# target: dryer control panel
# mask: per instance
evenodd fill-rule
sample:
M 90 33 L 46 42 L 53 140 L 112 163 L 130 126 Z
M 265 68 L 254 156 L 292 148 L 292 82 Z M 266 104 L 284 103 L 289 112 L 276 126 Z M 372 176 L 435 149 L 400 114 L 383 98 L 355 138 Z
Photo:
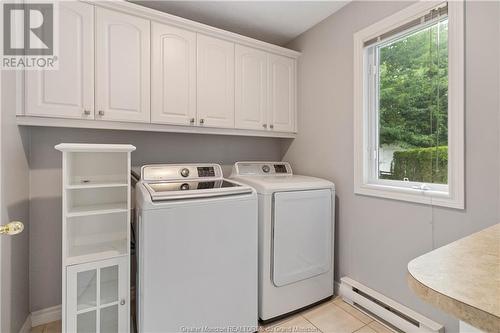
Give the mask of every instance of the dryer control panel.
M 233 168 L 232 176 L 241 176 L 250 175 L 254 176 L 259 175 L 263 176 L 270 175 L 274 176 L 283 175 L 292 175 L 292 170 L 290 164 L 287 162 L 236 162 Z

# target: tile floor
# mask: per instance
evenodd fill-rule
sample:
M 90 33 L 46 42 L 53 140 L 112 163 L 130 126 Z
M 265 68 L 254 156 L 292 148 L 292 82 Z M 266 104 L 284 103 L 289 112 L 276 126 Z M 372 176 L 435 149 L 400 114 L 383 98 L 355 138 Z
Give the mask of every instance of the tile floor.
M 341 300 L 338 296 L 337 298 L 297 314 L 289 318 L 286 318 L 276 323 L 272 323 L 260 327 L 260 332 L 279 333 L 285 332 L 300 333 L 392 333 L 395 332 L 350 305 Z
M 280 333 L 286 332 L 301 333 L 394 333 L 390 329 L 346 303 L 338 297 L 337 298 L 282 320 L 261 326 L 259 332 Z M 31 333 L 61 333 L 61 322 L 57 321 L 42 325 L 32 328 Z

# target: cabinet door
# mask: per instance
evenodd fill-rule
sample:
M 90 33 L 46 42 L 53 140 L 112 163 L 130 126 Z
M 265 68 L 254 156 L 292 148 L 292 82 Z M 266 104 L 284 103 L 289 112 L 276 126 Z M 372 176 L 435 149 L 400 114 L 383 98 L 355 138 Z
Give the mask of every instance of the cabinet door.
M 93 15 L 94 5 L 73 1 L 61 1 L 59 5 L 59 43 L 58 70 L 25 71 L 25 114 L 35 116 L 94 119 L 94 91 L 93 80 L 94 66 Z
M 103 120 L 146 122 L 150 122 L 150 24 L 149 20 L 97 7 L 96 12 L 96 119 Z
M 269 64 L 270 68 L 269 75 L 270 92 L 269 103 L 270 110 L 269 115 L 270 128 L 276 131 L 287 132 L 295 132 L 295 109 L 296 105 L 295 80 L 295 60 L 287 57 L 275 55 L 269 55 Z
M 268 90 L 267 86 L 268 82 L 268 54 L 262 51 L 238 45 L 236 45 L 235 52 L 235 128 L 262 130 L 267 128 L 267 111 L 268 105 L 267 94 Z
M 194 124 L 196 116 L 196 33 L 162 24 L 152 22 L 152 56 L 151 119 L 152 123 L 160 123 L 186 125 Z
M 204 126 L 230 128 L 234 128 L 234 44 L 226 41 L 198 34 L 197 39 L 197 106 L 198 124 Z
M 108 333 L 129 332 L 129 322 L 130 318 L 129 307 L 128 256 L 119 258 L 71 266 L 67 267 L 67 290 L 65 327 L 63 331 L 80 333 L 97 332 Z

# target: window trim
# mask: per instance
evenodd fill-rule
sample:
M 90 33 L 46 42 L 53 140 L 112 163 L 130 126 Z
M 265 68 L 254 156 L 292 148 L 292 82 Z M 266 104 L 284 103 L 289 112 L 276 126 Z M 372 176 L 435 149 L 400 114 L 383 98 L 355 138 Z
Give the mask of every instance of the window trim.
M 367 103 L 368 81 L 365 77 L 365 68 L 367 68 L 367 58 L 365 54 L 364 42 L 374 38 L 420 16 L 436 7 L 440 2 L 420 1 L 354 34 L 354 190 L 355 194 L 365 195 L 459 209 L 465 209 L 464 186 L 464 66 L 464 1 L 448 1 L 448 78 L 448 186 L 434 184 L 431 190 L 413 188 L 423 183 L 417 183 L 381 180 L 374 181 L 370 174 L 373 166 L 370 162 L 369 136 L 373 134 L 374 126 L 370 126 L 369 108 Z

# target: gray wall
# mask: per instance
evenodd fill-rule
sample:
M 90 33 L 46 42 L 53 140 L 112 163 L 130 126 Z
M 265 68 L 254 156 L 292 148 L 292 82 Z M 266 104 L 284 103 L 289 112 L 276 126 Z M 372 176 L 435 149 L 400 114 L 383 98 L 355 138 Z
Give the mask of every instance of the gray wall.
M 290 46 L 303 52 L 299 67 L 299 136 L 295 141 L 274 139 L 158 133 L 40 128 L 31 129 L 29 171 L 31 229 L 29 242 L 31 311 L 61 304 L 61 154 L 52 148 L 59 142 L 131 143 L 138 147 L 133 154 L 133 164 L 208 161 L 227 165 L 241 159 L 274 160 L 285 154 L 284 159 L 291 161 L 296 172 L 324 177 L 336 182 L 338 194 L 336 261 L 337 265 L 336 278 L 347 275 L 446 325 L 449 332 L 457 331 L 456 321 L 422 302 L 409 291 L 406 284 L 406 265 L 409 260 L 432 249 L 483 228 L 498 221 L 499 148 L 498 97 L 499 86 L 498 77 L 498 40 L 499 3 L 468 3 L 467 8 L 466 176 L 466 211 L 461 211 L 353 195 L 352 90 L 352 33 L 408 5 L 400 2 L 380 3 L 355 3 L 350 4 L 298 38 Z M 26 191 L 25 176 L 27 171 L 19 149 L 22 141 L 17 129 L 11 126 L 9 132 L 1 135 L 15 141 L 17 160 L 4 169 L 3 174 L 10 175 L 4 185 L 20 182 L 19 192 Z M 25 315 L 27 298 L 22 292 L 26 280 L 12 281 L 21 296 L 18 301 L 19 317 Z M 16 278 L 26 276 L 26 264 L 21 261 L 16 268 Z M 27 246 L 20 237 L 15 251 L 25 251 Z M 4 243 L 14 249 L 14 240 Z M 19 218 L 28 218 L 24 212 Z M 25 212 L 25 208 L 16 211 Z
M 132 164 L 138 166 L 149 163 L 211 162 L 229 165 L 238 160 L 281 160 L 281 143 L 279 139 L 226 136 L 155 133 L 140 132 L 45 128 L 31 128 L 30 180 L 30 213 L 31 217 L 30 250 L 30 279 L 31 311 L 34 311 L 61 304 L 61 154 L 54 149 L 55 145 L 62 142 L 111 143 L 127 143 L 135 145 L 137 149 L 132 155 Z
M 447 332 L 457 332 L 457 321 L 418 299 L 409 289 L 406 282 L 407 264 L 411 259 L 452 241 L 498 222 L 499 185 L 499 59 L 499 2 L 471 2 L 466 5 L 466 207 L 463 211 L 355 195 L 353 191 L 353 33 L 409 5 L 409 2 L 353 2 L 300 36 L 288 46 L 304 53 L 299 61 L 299 136 L 290 145 L 284 145 L 284 160 L 290 161 L 296 172 L 328 178 L 336 183 L 338 196 L 336 260 L 336 279 L 348 276 L 446 325 Z
M 29 134 L 25 129 L 19 129 L 16 124 L 15 114 L 16 110 L 16 102 L 14 98 L 16 94 L 15 71 L 3 71 L 1 74 L 2 78 L 1 105 L 1 153 L 1 213 L 0 224 L 6 224 L 13 220 L 19 220 L 25 223 L 25 230 L 21 234 L 14 236 L 1 236 L 1 293 L 0 297 L 2 305 L 0 332 L 19 332 L 29 313 L 29 194 L 28 174 Z

